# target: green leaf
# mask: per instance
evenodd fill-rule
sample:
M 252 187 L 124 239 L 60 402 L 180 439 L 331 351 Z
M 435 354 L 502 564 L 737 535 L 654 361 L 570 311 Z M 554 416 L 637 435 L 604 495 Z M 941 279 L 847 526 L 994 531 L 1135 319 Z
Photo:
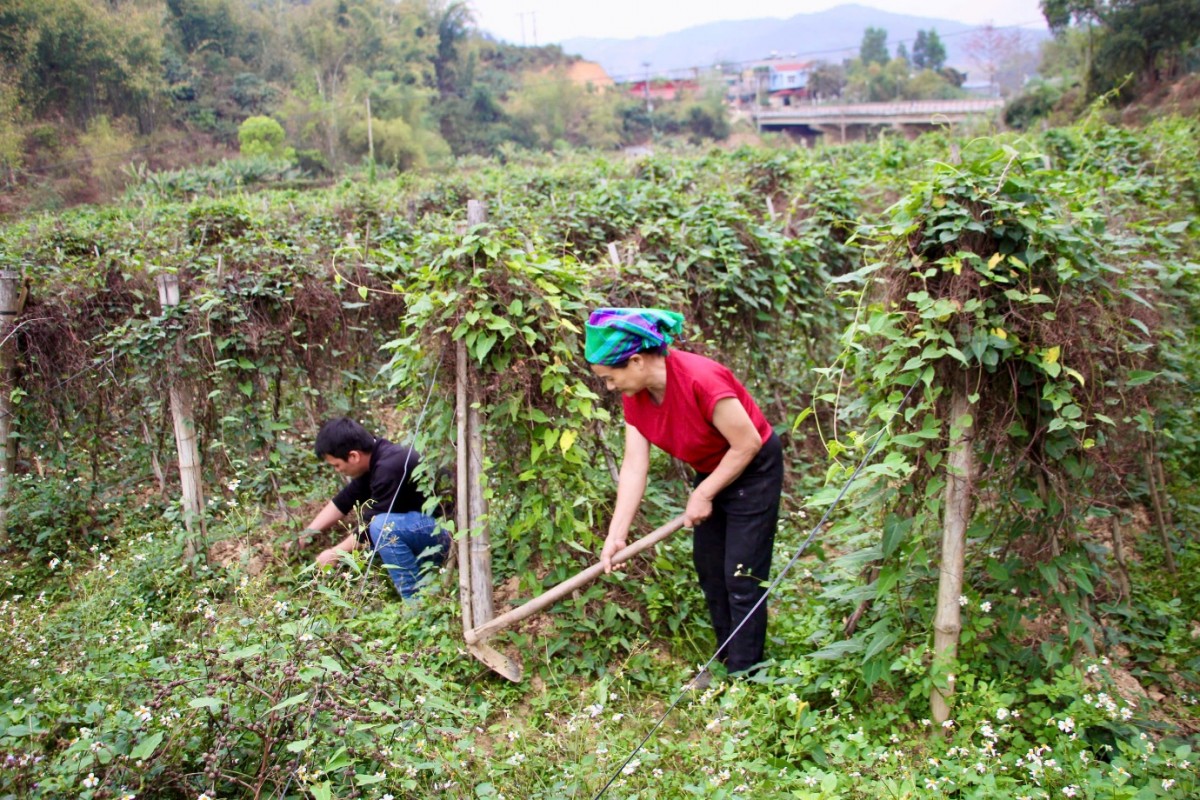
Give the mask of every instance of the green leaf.
M 351 764 L 351 760 L 347 752 L 347 748 L 344 746 L 339 748 L 327 762 L 324 767 L 324 772 L 333 772 L 342 769 Z
M 314 800 L 332 800 L 332 790 L 330 781 L 324 781 L 320 783 L 310 786 L 309 790 L 312 794 Z
M 315 740 L 313 738 L 309 738 L 289 743 L 286 747 L 286 751 L 293 753 L 299 753 L 307 749 Z
M 146 738 L 141 741 L 130 751 L 129 756 L 131 760 L 144 760 L 150 757 L 154 751 L 164 738 L 164 731 L 159 731 Z
M 475 339 L 473 350 L 473 354 L 476 360 L 482 363 L 490 352 L 498 339 L 498 335 L 492 332 L 488 332 L 480 335 Z
M 890 557 L 897 549 L 904 540 L 912 526 L 912 518 L 901 518 L 895 515 L 890 515 L 884 525 L 882 544 L 882 553 L 885 558 Z
M 269 709 L 267 713 L 278 711 L 304 702 L 308 699 L 309 693 L 307 690 L 296 695 L 291 696 Z
M 221 655 L 221 660 L 231 661 L 244 660 L 250 658 L 263 652 L 263 647 L 257 644 L 225 653 Z
M 221 700 L 214 697 L 206 696 L 192 699 L 188 705 L 192 708 L 206 708 L 212 711 L 219 710 L 223 704 Z
M 355 783 L 359 786 L 365 786 L 379 783 L 387 779 L 386 774 L 369 774 L 359 773 L 355 775 Z
M 1140 370 L 1132 370 L 1127 379 L 1127 386 L 1132 387 L 1141 385 L 1147 383 L 1157 377 L 1159 373 L 1150 371 Z
M 850 654 L 856 653 L 862 650 L 864 644 L 858 640 L 853 639 L 836 641 L 811 654 L 809 657 L 818 660 L 835 660 Z
M 862 660 L 867 661 L 876 655 L 885 650 L 897 641 L 898 637 L 894 632 L 886 631 L 875 637 L 867 648 Z

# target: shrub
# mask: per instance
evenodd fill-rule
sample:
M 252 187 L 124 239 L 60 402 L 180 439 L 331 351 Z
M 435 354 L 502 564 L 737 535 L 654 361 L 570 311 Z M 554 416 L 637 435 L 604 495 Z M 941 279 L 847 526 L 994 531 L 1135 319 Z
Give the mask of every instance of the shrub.
M 238 135 L 241 153 L 245 156 L 291 157 L 285 143 L 286 134 L 281 125 L 271 117 L 263 116 L 255 116 L 247 119 L 239 126 Z

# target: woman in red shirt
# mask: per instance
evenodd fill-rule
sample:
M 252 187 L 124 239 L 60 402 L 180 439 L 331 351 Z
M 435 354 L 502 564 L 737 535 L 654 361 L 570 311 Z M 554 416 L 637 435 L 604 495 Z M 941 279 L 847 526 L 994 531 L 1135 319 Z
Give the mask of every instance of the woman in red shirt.
M 764 594 L 770 568 L 783 479 L 782 447 L 779 439 L 746 389 L 726 367 L 705 357 L 667 348 L 684 323 L 681 314 L 657 309 L 598 309 L 588 318 L 586 356 L 594 372 L 605 381 L 607 389 L 623 393 L 626 440 L 613 516 L 600 559 L 610 572 L 612 556 L 627 545 L 628 531 L 646 489 L 651 443 L 691 465 L 697 473 L 683 516 L 685 525 L 693 528 L 694 563 L 717 638 L 718 657 L 731 673 L 744 671 L 762 661 L 767 625 L 766 603 L 756 606 Z

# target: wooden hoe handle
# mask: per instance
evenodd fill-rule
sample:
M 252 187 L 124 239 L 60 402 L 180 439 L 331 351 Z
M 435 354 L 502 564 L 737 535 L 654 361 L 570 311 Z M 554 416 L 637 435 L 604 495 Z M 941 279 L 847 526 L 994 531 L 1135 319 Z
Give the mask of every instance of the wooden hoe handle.
M 594 581 L 603 573 L 603 564 L 598 562 L 574 576 L 565 580 L 542 594 L 476 628 L 464 631 L 464 638 L 468 644 L 474 644 L 513 624 L 545 609 L 572 592 Z M 666 538 L 683 527 L 683 517 L 678 517 L 614 554 L 612 561 L 614 566 L 624 562 Z

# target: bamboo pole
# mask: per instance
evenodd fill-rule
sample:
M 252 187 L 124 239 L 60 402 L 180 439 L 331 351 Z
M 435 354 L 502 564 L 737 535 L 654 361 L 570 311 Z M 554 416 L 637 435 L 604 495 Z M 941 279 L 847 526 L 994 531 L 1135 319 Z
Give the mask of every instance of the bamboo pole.
M 20 276 L 16 271 L 2 270 L 0 274 L 0 459 L 0 539 L 0 548 L 7 549 L 9 542 L 7 523 L 11 477 L 16 452 L 12 408 L 14 349 L 11 339 L 15 329 L 20 281 Z
M 483 472 L 482 437 L 477 376 L 467 357 L 464 345 L 462 360 L 467 369 L 466 384 L 468 393 L 466 413 L 467 425 L 469 505 L 470 522 L 469 531 L 470 575 L 473 627 L 478 628 L 494 617 L 490 538 L 486 521 L 487 507 L 483 492 Z M 478 200 L 469 200 L 467 208 L 468 229 L 472 229 L 487 222 L 486 206 Z
M 487 521 L 487 505 L 483 493 L 482 435 L 478 407 L 477 383 L 471 375 L 468 384 L 470 393 L 467 411 L 467 420 L 469 452 L 469 500 L 471 520 L 470 535 L 470 574 L 474 628 L 480 627 L 494 617 L 490 538 Z
M 169 388 L 169 400 L 178 455 L 185 528 L 188 532 L 184 550 L 184 561 L 189 561 L 196 555 L 198 545 L 203 547 L 206 534 L 201 461 L 194 419 L 192 399 L 188 386 L 173 380 Z M 169 308 L 179 304 L 180 296 L 178 276 L 174 274 L 162 273 L 157 278 L 160 303 L 164 312 Z M 182 343 L 176 341 L 176 355 L 181 357 Z
M 966 531 L 970 520 L 972 487 L 975 471 L 972 427 L 968 394 L 968 375 L 964 372 L 960 381 L 953 386 L 949 417 L 951 429 L 948 457 L 939 583 L 934 624 L 934 666 L 942 669 L 955 662 L 961 629 L 961 610 L 958 600 L 962 593 Z M 954 686 L 950 682 L 944 690 L 935 684 L 931 693 L 931 715 L 934 722 L 940 724 L 949 718 L 949 703 Z
M 457 436 L 456 467 L 457 471 L 456 492 L 456 530 L 460 602 L 464 635 L 474 627 L 471 596 L 470 563 L 468 531 L 470 527 L 470 475 L 467 436 L 467 381 L 468 369 L 465 343 L 460 340 L 456 345 L 456 414 Z

